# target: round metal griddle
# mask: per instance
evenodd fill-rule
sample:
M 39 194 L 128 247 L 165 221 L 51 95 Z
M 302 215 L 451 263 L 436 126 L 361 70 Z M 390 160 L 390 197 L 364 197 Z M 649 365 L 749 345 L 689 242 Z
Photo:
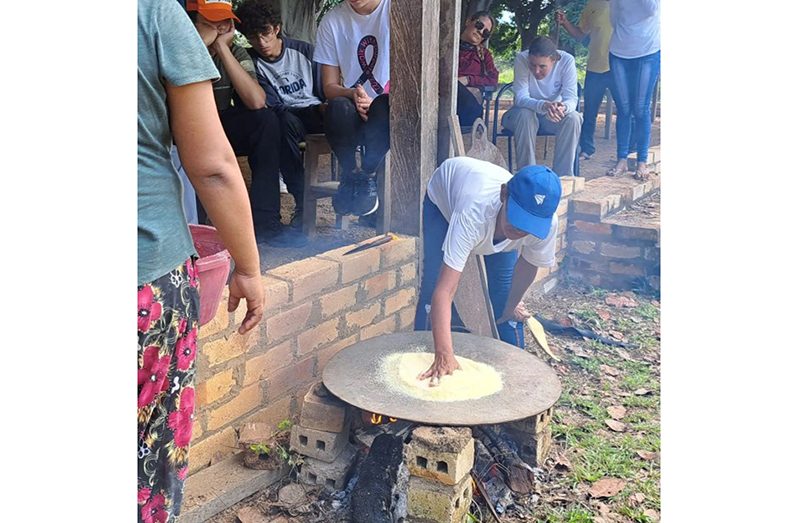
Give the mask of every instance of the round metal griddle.
M 389 387 L 380 371 L 383 359 L 392 353 L 411 352 L 434 352 L 432 333 L 427 331 L 386 335 L 357 343 L 338 352 L 327 364 L 322 375 L 323 383 L 332 393 L 348 403 L 365 410 L 404 420 L 427 424 L 454 426 L 502 423 L 537 415 L 552 406 L 561 395 L 561 385 L 554 371 L 538 358 L 515 346 L 490 338 L 465 333 L 452 333 L 455 354 L 492 366 L 502 374 L 503 389 L 493 394 L 477 399 L 448 402 L 422 400 Z

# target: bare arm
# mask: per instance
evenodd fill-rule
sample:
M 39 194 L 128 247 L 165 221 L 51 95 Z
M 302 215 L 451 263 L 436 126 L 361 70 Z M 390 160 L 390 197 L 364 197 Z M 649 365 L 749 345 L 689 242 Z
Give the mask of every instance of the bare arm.
M 576 26 L 569 21 L 562 10 L 558 10 L 555 15 L 556 19 L 567 32 L 575 39 L 580 42 L 589 34 L 584 32 L 583 32 L 580 27 Z
M 497 324 L 513 319 L 520 319 L 515 317 L 514 311 L 516 307 L 521 301 L 525 293 L 534 281 L 538 271 L 538 267 L 529 263 L 521 256 L 519 256 L 514 269 L 510 291 L 502 316 L 497 320 Z
M 251 329 L 261 321 L 264 308 L 264 296 L 261 280 L 259 256 L 255 240 L 251 213 L 245 185 L 235 156 L 221 125 L 214 101 L 211 83 L 206 81 L 178 87 L 167 83 L 167 100 L 170 112 L 170 123 L 174 139 L 187 174 L 201 201 L 235 263 L 235 268 L 230 286 L 229 312 L 236 310 L 242 297 L 247 301 L 247 313 L 238 331 L 242 334 Z
M 329 100 L 336 97 L 346 97 L 355 100 L 355 88 L 347 88 L 341 85 L 341 75 L 339 67 L 325 64 L 321 64 L 321 70 L 322 86 L 325 97 Z
M 221 59 L 222 64 L 229 76 L 234 89 L 248 109 L 253 110 L 261 109 L 266 107 L 266 93 L 257 80 L 250 75 L 242 66 L 231 50 L 232 39 L 235 31 L 232 22 L 230 30 L 226 33 L 219 35 L 211 45 L 211 47 Z
M 451 374 L 460 367 L 454 356 L 451 332 L 451 308 L 455 293 L 462 273 L 443 263 L 436 286 L 432 296 L 431 305 L 431 319 L 435 353 L 434 361 L 430 369 L 419 375 L 418 379 L 432 378 L 429 384 L 434 387 L 442 376 Z

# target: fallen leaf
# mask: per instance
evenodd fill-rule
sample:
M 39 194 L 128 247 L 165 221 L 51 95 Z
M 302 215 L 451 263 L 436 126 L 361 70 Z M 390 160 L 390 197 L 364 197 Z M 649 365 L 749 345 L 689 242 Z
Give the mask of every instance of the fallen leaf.
M 593 356 L 587 352 L 582 349 L 578 346 L 571 346 L 573 347 L 569 347 L 575 356 L 583 358 L 590 358 Z
M 632 308 L 638 306 L 635 300 L 626 296 L 618 295 L 608 295 L 605 299 L 605 304 L 615 307 L 623 307 Z
M 623 359 L 627 361 L 633 361 L 632 357 L 629 354 L 629 353 L 622 349 L 616 347 L 615 352 L 615 353 Z
M 647 389 L 643 388 L 641 388 L 634 391 L 634 394 L 640 396 L 647 395 L 651 394 L 651 391 Z
M 618 421 L 611 419 L 607 419 L 606 421 L 605 419 L 605 424 L 611 429 L 616 432 L 624 432 L 626 428 L 625 424 L 622 423 Z
M 616 420 L 622 419 L 625 415 L 627 411 L 623 406 L 611 406 L 607 408 L 607 411 L 612 418 Z
M 611 508 L 607 505 L 603 503 L 597 501 L 596 505 L 598 509 L 601 514 L 605 515 L 611 512 Z
M 611 376 L 619 376 L 621 373 L 621 371 L 613 367 L 606 365 L 603 364 L 599 366 L 599 367 L 602 372 Z
M 603 320 L 608 322 L 611 318 L 611 313 L 608 311 L 602 309 L 598 309 L 596 312 L 599 317 Z
M 636 451 L 636 452 L 638 456 L 645 460 L 650 461 L 655 459 L 657 455 L 656 452 L 640 450 Z
M 558 456 L 556 460 L 554 465 L 555 469 L 561 470 L 565 470 L 565 471 L 569 470 L 573 467 L 567 457 L 563 455 L 564 456 Z
M 599 480 L 592 485 L 588 492 L 590 496 L 595 498 L 612 497 L 621 491 L 626 485 L 626 481 L 616 478 L 606 477 Z
M 614 330 L 609 330 L 609 332 L 610 336 L 618 340 L 624 340 L 625 338 L 624 334 L 618 331 Z
M 634 494 L 630 497 L 630 498 L 635 501 L 639 504 L 643 502 L 646 498 L 644 494 L 639 492 L 638 492 Z
M 652 509 L 648 509 L 643 512 L 644 515 L 648 517 L 654 521 L 659 521 L 659 514 L 656 510 Z

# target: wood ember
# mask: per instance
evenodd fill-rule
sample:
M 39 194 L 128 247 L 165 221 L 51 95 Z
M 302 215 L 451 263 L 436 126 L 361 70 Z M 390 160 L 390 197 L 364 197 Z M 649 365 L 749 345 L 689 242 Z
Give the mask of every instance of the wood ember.
M 357 523 L 392 523 L 406 517 L 407 509 L 406 501 L 409 473 L 403 461 L 403 438 L 387 434 L 381 434 L 375 438 L 370 450 L 359 471 L 359 477 L 352 492 L 352 522 Z

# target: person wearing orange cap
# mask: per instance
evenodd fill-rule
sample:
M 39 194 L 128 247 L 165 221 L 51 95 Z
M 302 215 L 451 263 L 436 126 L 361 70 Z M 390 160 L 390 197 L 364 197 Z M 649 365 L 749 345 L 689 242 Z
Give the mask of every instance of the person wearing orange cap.
M 222 77 L 214 84 L 214 94 L 222 125 L 237 156 L 247 156 L 252 174 L 250 197 L 255 231 L 258 239 L 276 247 L 298 247 L 307 243 L 307 239 L 296 229 L 284 226 L 281 222 L 280 208 L 279 165 L 279 151 L 281 140 L 280 122 L 275 112 L 267 106 L 265 92 L 258 82 L 254 63 L 246 49 L 234 43 L 235 21 L 239 21 L 232 8 L 232 0 L 188 0 L 186 8 Z

